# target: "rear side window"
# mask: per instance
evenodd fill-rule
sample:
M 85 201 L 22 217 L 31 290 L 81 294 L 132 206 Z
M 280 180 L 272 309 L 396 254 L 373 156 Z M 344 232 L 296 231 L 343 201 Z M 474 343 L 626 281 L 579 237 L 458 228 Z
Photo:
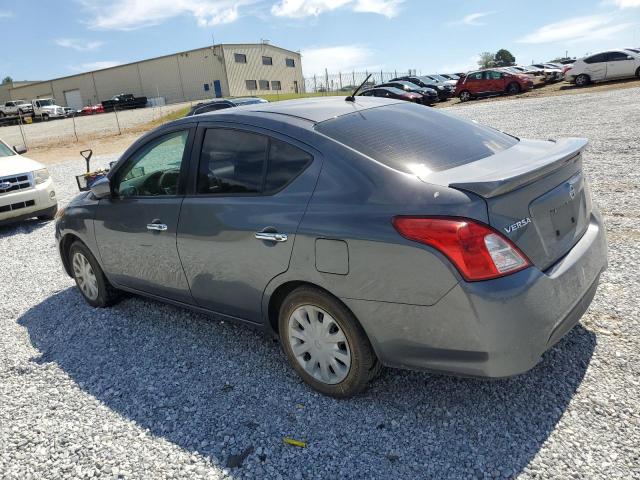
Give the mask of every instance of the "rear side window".
M 603 53 L 601 54 L 594 55 L 586 58 L 585 57 L 584 62 L 589 64 L 606 62 L 607 60 L 607 53 Z
M 283 188 L 299 175 L 312 161 L 311 155 L 296 147 L 276 139 L 255 133 L 229 129 L 213 128 L 206 131 L 201 152 L 197 188 L 199 194 L 271 194 Z
M 418 105 L 407 103 L 403 103 L 356 112 L 319 123 L 316 127 L 317 131 L 390 167 L 405 173 L 424 173 L 449 169 L 487 157 L 511 147 L 517 143 L 518 139 L 493 129 Z
M 608 61 L 626 61 L 630 55 L 626 53 L 620 52 L 609 52 L 608 57 Z

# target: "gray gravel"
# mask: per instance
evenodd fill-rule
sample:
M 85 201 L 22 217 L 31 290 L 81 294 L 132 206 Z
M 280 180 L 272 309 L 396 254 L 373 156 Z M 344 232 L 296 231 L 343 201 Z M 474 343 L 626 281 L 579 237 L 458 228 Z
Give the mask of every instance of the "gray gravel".
M 335 401 L 309 391 L 287 366 L 278 346 L 250 329 L 139 298 L 129 298 L 110 310 L 93 310 L 84 303 L 71 280 L 62 273 L 55 248 L 52 223 L 31 222 L 0 230 L 2 307 L 0 311 L 0 479 L 54 478 L 412 478 L 640 478 L 640 336 L 638 252 L 640 199 L 638 171 L 640 140 L 638 125 L 640 88 L 602 93 L 468 105 L 449 110 L 519 135 L 546 138 L 574 134 L 592 139 L 585 161 L 594 194 L 605 214 L 610 244 L 610 264 L 594 302 L 581 323 L 528 374 L 500 382 L 463 379 L 412 372 L 385 370 L 367 393 L 351 401 Z M 81 159 L 51 167 L 62 200 L 67 201 L 75 190 L 72 175 L 82 170 Z M 306 450 L 282 444 L 284 435 L 308 442 Z

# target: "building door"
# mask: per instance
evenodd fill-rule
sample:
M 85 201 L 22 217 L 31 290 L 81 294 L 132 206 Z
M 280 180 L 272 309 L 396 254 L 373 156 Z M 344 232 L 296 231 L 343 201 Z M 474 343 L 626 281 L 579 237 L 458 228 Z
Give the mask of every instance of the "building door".
M 72 90 L 66 91 L 64 93 L 66 104 L 67 106 L 76 110 L 82 109 L 84 105 L 82 99 L 81 94 L 79 89 Z
M 298 84 L 298 82 L 296 81 L 294 81 L 294 91 L 297 95 L 299 93 Z
M 214 87 L 215 97 L 217 98 L 221 98 L 222 96 L 221 84 L 219 80 L 215 80 L 214 83 Z

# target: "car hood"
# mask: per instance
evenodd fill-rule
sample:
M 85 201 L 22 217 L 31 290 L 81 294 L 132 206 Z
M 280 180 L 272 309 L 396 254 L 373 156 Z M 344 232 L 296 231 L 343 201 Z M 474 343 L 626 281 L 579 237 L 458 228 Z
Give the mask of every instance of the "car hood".
M 4 177 L 33 171 L 44 168 L 46 167 L 39 162 L 20 155 L 12 155 L 14 156 L 0 157 L 0 176 Z

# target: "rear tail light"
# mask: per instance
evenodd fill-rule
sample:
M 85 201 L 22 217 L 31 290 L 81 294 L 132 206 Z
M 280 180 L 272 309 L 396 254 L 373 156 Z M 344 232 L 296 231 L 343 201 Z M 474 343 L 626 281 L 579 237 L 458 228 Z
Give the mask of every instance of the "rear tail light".
M 488 226 L 472 220 L 461 218 L 427 217 L 410 217 L 401 216 L 393 218 L 393 225 L 398 232 L 407 239 L 428 245 L 440 251 L 454 264 L 466 281 L 477 281 L 498 278 L 521 270 L 531 265 L 525 255 L 508 239 Z

